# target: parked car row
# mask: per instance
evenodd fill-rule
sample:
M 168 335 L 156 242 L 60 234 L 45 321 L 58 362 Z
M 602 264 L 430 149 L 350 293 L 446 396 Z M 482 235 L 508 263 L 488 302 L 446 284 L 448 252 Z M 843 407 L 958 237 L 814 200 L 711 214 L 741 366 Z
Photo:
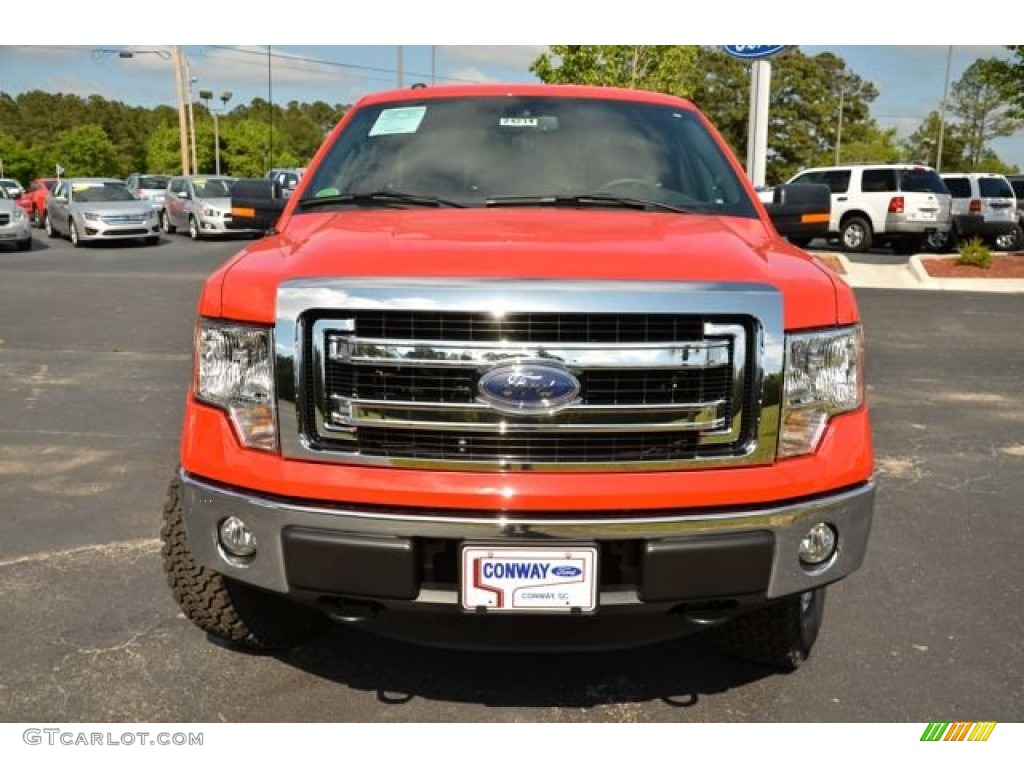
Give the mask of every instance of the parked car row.
M 0 183 L 0 190 L 6 198 L 16 197 L 19 227 L 23 216 L 26 229 L 31 225 L 42 227 L 50 237 L 67 236 L 76 247 L 87 242 L 134 239 L 150 244 L 158 242 L 161 230 L 168 234 L 181 230 L 197 240 L 204 237 L 231 234 L 261 235 L 263 231 L 231 229 L 230 190 L 236 179 L 225 176 L 175 176 L 152 174 L 133 174 L 125 180 L 101 177 L 83 177 L 34 180 L 27 191 Z M 2 238 L 28 243 L 18 229 L 18 234 Z M 0 217 L 0 221 L 13 227 L 14 213 L 7 218 Z
M 831 210 L 828 237 L 846 251 L 863 252 L 877 246 L 890 247 L 900 253 L 911 253 L 926 249 L 941 251 L 954 249 L 959 241 L 978 236 L 999 250 L 1017 250 L 1024 241 L 1022 205 L 1021 197 L 1024 193 L 1024 175 L 1016 191 L 1006 176 L 988 173 L 937 173 L 933 168 L 914 164 L 852 164 L 805 169 L 790 179 L 789 184 L 823 184 L 831 189 Z M 790 238 L 796 245 L 807 246 L 808 239 Z M 770 191 L 761 194 L 765 200 Z

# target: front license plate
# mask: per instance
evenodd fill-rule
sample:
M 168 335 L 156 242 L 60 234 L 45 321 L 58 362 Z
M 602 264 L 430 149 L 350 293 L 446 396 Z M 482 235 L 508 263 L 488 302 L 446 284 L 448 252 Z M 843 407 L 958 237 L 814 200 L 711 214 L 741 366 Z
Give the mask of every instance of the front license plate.
M 595 547 L 573 547 L 565 548 L 543 547 L 504 548 L 470 545 L 462 549 L 461 592 L 462 607 L 467 610 L 481 610 L 500 612 L 592 612 L 596 610 L 597 580 L 597 551 Z

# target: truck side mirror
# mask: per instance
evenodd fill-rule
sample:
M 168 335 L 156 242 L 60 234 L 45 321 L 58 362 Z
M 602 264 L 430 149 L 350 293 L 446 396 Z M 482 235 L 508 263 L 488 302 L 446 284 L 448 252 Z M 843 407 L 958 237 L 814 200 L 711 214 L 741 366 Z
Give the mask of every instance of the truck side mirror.
M 778 233 L 784 237 L 809 239 L 828 236 L 831 210 L 831 191 L 828 186 L 820 184 L 785 184 L 774 188 L 772 202 L 764 205 Z
M 273 229 L 285 205 L 286 200 L 280 184 L 274 180 L 258 178 L 236 180 L 231 189 L 231 220 L 228 227 L 235 230 L 250 229 L 269 231 Z

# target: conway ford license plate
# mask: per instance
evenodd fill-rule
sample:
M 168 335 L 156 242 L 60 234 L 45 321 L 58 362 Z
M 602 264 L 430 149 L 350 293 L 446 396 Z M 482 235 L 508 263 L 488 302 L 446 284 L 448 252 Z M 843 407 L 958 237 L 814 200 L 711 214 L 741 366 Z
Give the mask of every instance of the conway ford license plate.
M 468 610 L 542 612 L 591 612 L 597 609 L 597 552 L 595 547 L 554 548 L 550 547 L 520 548 L 498 548 L 486 546 L 469 545 L 462 549 L 461 590 L 462 607 Z

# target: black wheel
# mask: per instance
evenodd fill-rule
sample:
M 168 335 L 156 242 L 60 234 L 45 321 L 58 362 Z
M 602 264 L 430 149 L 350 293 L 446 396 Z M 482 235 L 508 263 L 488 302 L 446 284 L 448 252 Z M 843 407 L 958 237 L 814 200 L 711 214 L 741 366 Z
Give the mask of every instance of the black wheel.
M 926 237 L 925 244 L 928 250 L 937 253 L 945 253 L 953 251 L 956 247 L 957 239 L 954 231 L 951 229 L 944 232 L 933 232 Z
M 189 216 L 188 230 L 190 238 L 194 241 L 197 241 L 201 239 L 201 233 L 197 219 L 193 216 Z
M 995 237 L 994 244 L 997 249 L 1003 251 L 1015 251 L 1019 250 L 1024 239 L 1024 232 L 1018 223 L 1011 232 Z
M 853 252 L 866 252 L 872 247 L 873 233 L 870 221 L 860 216 L 852 216 L 843 221 L 840 231 L 840 243 L 844 249 Z
M 165 573 L 174 596 L 184 615 L 197 626 L 213 635 L 239 647 L 255 650 L 282 650 L 296 646 L 326 626 L 329 620 L 317 611 L 272 594 L 229 579 L 219 573 L 197 564 L 191 556 L 182 517 L 179 483 L 175 478 L 168 490 L 168 498 L 163 511 L 162 552 Z
M 922 250 L 925 243 L 925 236 L 907 236 L 893 241 L 892 246 L 894 251 L 899 254 L 908 255 L 918 253 Z
M 31 237 L 21 241 L 16 242 L 16 247 L 18 251 L 29 251 L 32 246 L 32 241 Z
M 74 221 L 70 219 L 69 224 L 69 238 L 73 247 L 78 248 L 82 246 L 77 227 Z
M 44 213 L 43 216 L 43 225 L 46 233 L 48 237 L 53 238 L 59 237 L 58 236 L 57 232 L 53 229 L 51 220 L 48 214 Z
M 798 237 L 788 236 L 786 239 L 792 244 L 800 248 L 806 248 L 809 244 L 812 238 L 802 237 Z
M 175 234 L 176 228 L 171 224 L 169 216 L 166 210 L 161 210 L 160 215 L 160 225 L 163 232 L 167 234 Z
M 793 671 L 807 659 L 816 640 L 822 623 L 825 599 L 825 587 L 788 597 L 732 619 L 718 630 L 719 647 L 724 653 L 739 659 Z

